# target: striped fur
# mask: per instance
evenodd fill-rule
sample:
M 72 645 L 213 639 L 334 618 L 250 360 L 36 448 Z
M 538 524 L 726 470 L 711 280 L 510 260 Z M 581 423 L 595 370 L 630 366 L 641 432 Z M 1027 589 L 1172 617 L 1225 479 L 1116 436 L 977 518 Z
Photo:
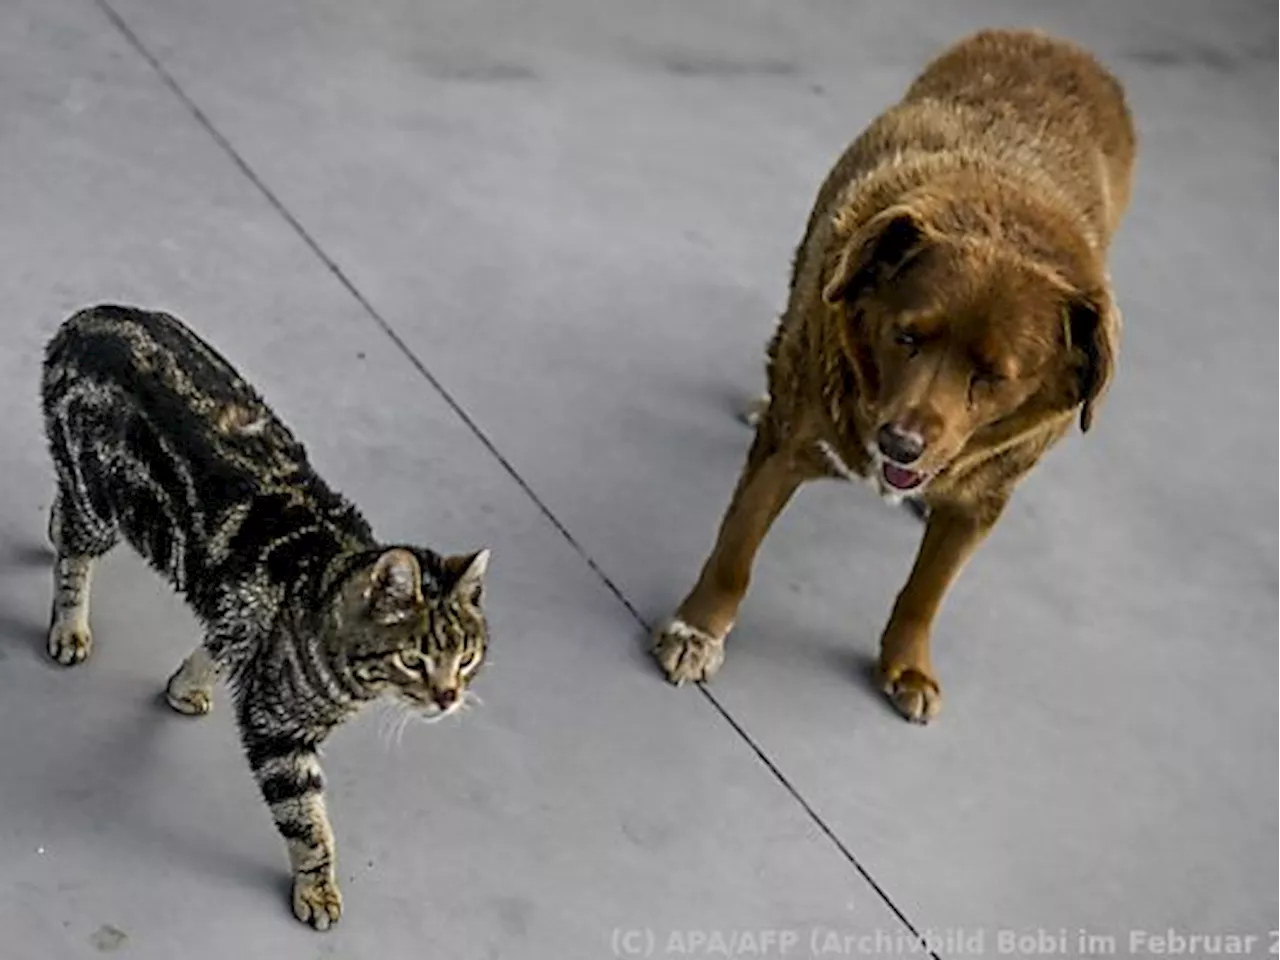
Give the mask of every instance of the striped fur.
M 48 653 L 61 664 L 72 666 L 90 655 L 89 598 L 93 562 L 123 538 L 184 596 L 204 627 L 203 641 L 170 678 L 166 693 L 171 707 L 189 716 L 208 713 L 219 676 L 229 684 L 248 762 L 288 849 L 294 876 L 293 909 L 300 920 L 325 930 L 342 912 L 317 748 L 334 727 L 367 702 L 387 694 L 425 719 L 439 718 L 461 708 L 486 652 L 487 629 L 480 601 L 489 552 L 447 557 L 420 547 L 381 545 L 360 513 L 315 474 L 299 441 L 219 354 L 173 316 L 106 304 L 78 313 L 65 322 L 48 346 L 43 375 L 43 412 L 57 480 L 48 532 L 57 552 Z

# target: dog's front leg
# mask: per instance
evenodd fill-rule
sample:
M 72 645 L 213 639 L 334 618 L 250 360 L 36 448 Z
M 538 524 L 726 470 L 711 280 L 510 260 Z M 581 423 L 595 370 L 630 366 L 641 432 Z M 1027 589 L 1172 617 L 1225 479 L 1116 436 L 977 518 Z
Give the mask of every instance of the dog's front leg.
M 807 475 L 791 451 L 775 445 L 758 433 L 722 524 L 713 551 L 705 563 L 697 583 L 673 616 L 655 632 L 652 652 L 669 680 L 675 684 L 709 679 L 723 662 L 725 641 L 747 589 L 755 556 L 771 525 Z
M 906 584 L 898 596 L 882 638 L 879 665 L 880 680 L 884 690 L 904 717 L 913 722 L 926 723 L 935 717 L 941 708 L 941 691 L 933 671 L 930 652 L 931 627 L 946 592 L 970 556 L 991 529 L 1004 505 L 1001 501 L 978 510 L 941 506 L 931 511 L 915 562 Z

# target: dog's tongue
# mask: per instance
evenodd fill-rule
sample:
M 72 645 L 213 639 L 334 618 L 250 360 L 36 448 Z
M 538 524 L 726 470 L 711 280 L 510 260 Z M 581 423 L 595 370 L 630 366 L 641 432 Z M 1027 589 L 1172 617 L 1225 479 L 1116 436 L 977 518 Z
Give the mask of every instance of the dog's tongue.
M 920 484 L 923 478 L 922 474 L 886 461 L 882 467 L 882 473 L 885 480 L 889 485 L 897 489 L 904 490 L 912 489 Z

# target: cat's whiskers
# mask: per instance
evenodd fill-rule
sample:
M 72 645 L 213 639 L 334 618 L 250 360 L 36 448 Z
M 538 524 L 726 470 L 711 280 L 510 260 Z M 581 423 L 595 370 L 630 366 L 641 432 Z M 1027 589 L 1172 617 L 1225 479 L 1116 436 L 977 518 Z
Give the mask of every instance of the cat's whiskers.
M 379 722 L 379 739 L 385 751 L 390 752 L 394 746 L 398 748 L 402 741 L 403 731 L 413 716 L 414 710 L 398 699 L 386 698 L 378 701 L 380 713 Z
M 396 732 L 396 744 L 397 748 L 401 745 L 405 729 L 414 718 L 415 712 L 405 706 L 402 710 Z
M 385 752 L 389 752 L 391 747 L 391 735 L 396 716 L 396 705 L 392 700 L 381 699 L 376 702 L 378 710 L 378 739 Z

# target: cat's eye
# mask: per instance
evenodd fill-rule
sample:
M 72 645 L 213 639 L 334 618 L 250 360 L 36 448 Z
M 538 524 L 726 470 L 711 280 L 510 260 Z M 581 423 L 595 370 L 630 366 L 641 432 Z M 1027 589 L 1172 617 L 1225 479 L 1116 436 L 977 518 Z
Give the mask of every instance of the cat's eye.
M 464 653 L 459 661 L 459 670 L 468 671 L 475 667 L 479 660 L 479 652 L 471 650 Z

